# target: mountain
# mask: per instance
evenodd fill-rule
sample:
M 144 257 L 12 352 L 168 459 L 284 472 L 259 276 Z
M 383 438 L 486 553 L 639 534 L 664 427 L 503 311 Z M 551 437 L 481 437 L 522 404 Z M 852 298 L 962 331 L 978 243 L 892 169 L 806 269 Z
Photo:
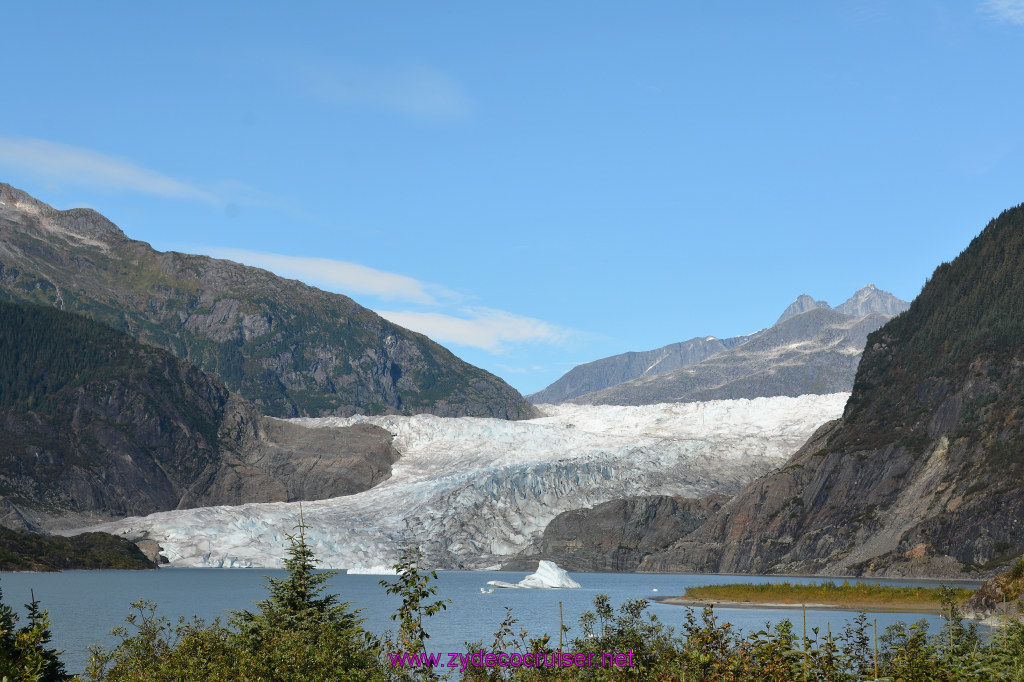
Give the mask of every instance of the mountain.
M 874 313 L 879 313 L 892 317 L 906 310 L 909 304 L 890 293 L 879 289 L 873 284 L 869 284 L 856 292 L 847 300 L 833 309 L 838 313 L 855 317 L 861 317 Z M 830 305 L 826 301 L 814 299 L 806 294 L 802 294 L 791 304 L 786 309 L 778 319 L 776 325 L 790 318 L 808 311 L 822 308 L 829 309 Z
M 818 307 L 788 318 L 774 326 L 753 336 L 746 342 L 712 356 L 698 363 L 665 374 L 628 381 L 598 392 L 577 397 L 573 402 L 589 404 L 642 404 L 832 393 L 850 391 L 858 363 L 868 334 L 884 324 L 890 318 L 877 312 L 860 317 L 848 316 L 827 307 Z
M 829 304 L 822 300 L 815 301 L 811 296 L 802 293 L 794 302 L 787 307 L 777 320 L 775 326 L 797 315 L 813 310 L 823 308 L 827 309 L 830 308 Z
M 262 416 L 253 405 L 226 390 L 219 380 L 168 353 L 78 314 L 49 307 L 0 302 L 0 525 L 22 530 L 66 528 L 109 519 L 173 509 L 258 501 L 286 501 L 332 497 L 365 490 L 387 478 L 398 455 L 391 445 L 392 435 L 377 427 L 363 424 L 343 429 L 310 429 Z
M 909 304 L 888 292 L 877 289 L 874 284 L 868 284 L 867 286 L 859 290 L 849 299 L 835 308 L 836 312 L 859 317 L 873 313 L 879 313 L 890 316 L 895 316 L 908 309 Z
M 835 309 L 803 293 L 787 307 L 773 327 L 745 336 L 721 339 L 702 337 L 650 351 L 617 355 L 580 365 L 540 392 L 527 396 L 534 404 L 561 403 L 637 405 L 667 402 L 730 399 L 849 391 L 867 334 L 908 307 L 907 303 L 869 284 Z
M 394 434 L 394 445 L 403 455 L 391 478 L 360 494 L 302 503 L 304 517 L 312 526 L 306 536 L 326 568 L 368 568 L 393 565 L 405 545 L 414 544 L 423 551 L 425 567 L 479 569 L 495 567 L 533 546 L 549 522 L 564 511 L 597 505 L 622 496 L 673 495 L 691 498 L 735 494 L 757 476 L 774 469 L 824 421 L 839 417 L 846 394 L 630 407 L 562 405 L 546 407 L 550 416 L 518 421 L 475 418 L 439 418 L 431 415 L 301 419 L 297 423 L 317 429 L 360 424 L 374 425 Z M 278 566 L 288 547 L 279 539 L 299 521 L 297 504 L 248 504 L 240 506 L 169 511 L 94 527 L 135 540 L 147 539 L 159 545 L 173 566 Z
M 641 570 L 955 576 L 989 574 L 1019 557 L 1024 549 L 1024 351 L 1024 211 L 1024 205 L 1007 210 L 989 224 L 954 261 L 939 266 L 908 310 L 870 335 L 842 418 L 823 427 L 779 470 L 751 484 L 700 527 L 667 549 L 644 558 Z
M 534 415 L 533 407 L 507 384 L 485 371 L 467 364 L 428 338 L 392 324 L 347 298 L 230 261 L 173 252 L 159 253 L 143 242 L 129 239 L 112 223 L 90 208 L 59 211 L 6 184 L 0 183 L 0 298 L 44 305 L 81 313 L 195 364 L 272 417 L 428 412 L 445 416 L 472 415 L 516 419 Z
M 718 339 L 710 336 L 696 338 L 649 351 L 624 353 L 576 366 L 548 387 L 526 397 L 535 404 L 555 404 L 641 377 L 661 374 L 694 364 L 745 341 L 749 337 L 735 337 L 727 339 Z

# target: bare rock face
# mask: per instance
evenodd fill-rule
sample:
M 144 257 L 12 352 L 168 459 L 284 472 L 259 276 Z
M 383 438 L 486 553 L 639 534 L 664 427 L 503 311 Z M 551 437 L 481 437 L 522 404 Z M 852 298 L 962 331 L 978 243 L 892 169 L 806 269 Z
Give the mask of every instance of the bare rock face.
M 1013 570 L 998 575 L 986 581 L 977 592 L 962 605 L 962 611 L 966 617 L 981 620 L 991 619 L 997 623 L 1004 619 L 1020 620 L 1024 615 L 1024 568 L 1024 558 L 1018 562 Z
M 0 297 L 78 312 L 151 345 L 158 346 L 218 377 L 227 388 L 245 397 L 265 414 L 282 417 L 394 413 L 430 413 L 446 416 L 476 416 L 512 419 L 535 417 L 535 410 L 520 394 L 497 377 L 462 360 L 426 337 L 392 324 L 350 299 L 230 261 L 174 252 L 159 253 L 143 242 L 129 239 L 112 223 L 91 209 L 56 210 L 9 185 L 0 182 Z
M 665 496 L 642 496 L 611 501 L 588 509 L 571 510 L 555 517 L 546 527 L 541 540 L 539 551 L 520 556 L 506 566 L 510 571 L 530 567 L 540 558 L 549 559 L 568 570 L 588 572 L 630 572 L 636 570 L 645 556 L 665 548 L 677 539 L 693 530 L 729 498 L 722 494 L 699 499 Z
M 209 486 L 199 494 L 180 504 L 178 508 L 220 505 L 235 505 L 251 502 L 284 502 L 324 499 L 362 492 L 391 477 L 391 467 L 401 456 L 392 445 L 392 435 L 382 428 L 367 424 L 336 428 L 310 428 L 271 418 L 261 418 L 258 423 L 258 437 L 247 442 L 245 446 L 225 455 Z
M 790 304 L 777 320 L 775 324 L 779 324 L 790 318 L 812 310 L 822 308 L 829 309 L 830 307 L 826 301 L 813 299 L 810 295 L 802 294 L 791 304 Z

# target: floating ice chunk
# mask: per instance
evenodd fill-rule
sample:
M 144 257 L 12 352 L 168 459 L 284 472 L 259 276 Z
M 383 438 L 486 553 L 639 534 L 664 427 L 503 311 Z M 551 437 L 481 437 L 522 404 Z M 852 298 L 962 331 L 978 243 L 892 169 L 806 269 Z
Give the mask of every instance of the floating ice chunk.
M 581 585 L 570 577 L 567 572 L 559 567 L 553 562 L 545 560 L 540 560 L 537 572 L 530 575 L 523 579 L 519 584 L 525 587 L 544 588 L 581 588 Z
M 509 588 L 551 589 L 558 588 L 581 588 L 580 584 L 571 578 L 565 570 L 560 568 L 553 562 L 545 560 L 540 560 L 537 572 L 527 576 L 517 584 L 513 584 L 502 581 L 490 581 L 486 584 L 496 587 Z
M 377 566 L 365 567 L 351 567 L 346 569 L 347 574 L 380 575 L 397 575 L 397 571 L 395 568 L 378 565 Z

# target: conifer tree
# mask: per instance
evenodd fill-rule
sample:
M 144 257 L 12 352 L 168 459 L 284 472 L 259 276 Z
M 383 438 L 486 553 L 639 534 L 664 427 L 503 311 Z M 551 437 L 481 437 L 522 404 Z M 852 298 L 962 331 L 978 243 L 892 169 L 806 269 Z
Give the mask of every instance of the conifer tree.
M 48 613 L 40 610 L 38 601 L 32 595 L 32 600 L 26 607 L 28 614 L 28 624 L 17 629 L 18 615 L 3 602 L 0 588 L 0 678 L 12 682 L 62 682 L 71 678 L 58 658 L 60 651 L 46 647 L 52 637 L 49 627 Z
M 255 603 L 259 611 L 255 613 L 246 610 L 233 612 L 232 622 L 242 636 L 259 639 L 269 631 L 278 630 L 298 630 L 328 625 L 340 630 L 351 631 L 353 635 L 362 632 L 361 625 L 364 620 L 351 610 L 351 603 L 339 603 L 335 594 L 321 596 L 326 587 L 325 583 L 339 572 L 332 570 L 316 571 L 316 557 L 306 541 L 305 532 L 310 526 L 305 524 L 300 505 L 300 518 L 293 534 L 287 534 L 290 544 L 287 557 L 283 562 L 288 574 L 284 579 L 267 577 L 268 598 Z

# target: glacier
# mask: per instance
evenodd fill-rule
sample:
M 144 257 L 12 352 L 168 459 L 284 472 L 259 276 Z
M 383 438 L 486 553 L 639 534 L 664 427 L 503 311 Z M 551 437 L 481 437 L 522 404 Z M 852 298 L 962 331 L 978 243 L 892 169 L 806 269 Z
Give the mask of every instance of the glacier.
M 840 416 L 849 394 L 831 394 L 634 406 L 540 405 L 542 417 L 521 421 L 475 418 L 447 418 L 430 415 L 308 418 L 293 420 L 311 428 L 371 423 L 389 430 L 401 455 L 389 479 L 367 491 L 353 495 L 301 503 L 307 539 L 322 567 L 374 572 L 395 563 L 408 545 L 420 548 L 424 567 L 447 569 L 492 569 L 538 540 L 548 522 L 561 512 L 629 496 L 663 494 L 698 498 L 713 493 L 734 494 L 753 479 L 781 465 L 822 423 Z M 251 503 L 170 511 L 119 520 L 75 531 L 102 530 L 134 540 L 153 539 L 173 567 L 280 567 L 288 549 L 288 537 L 299 521 L 300 503 Z

